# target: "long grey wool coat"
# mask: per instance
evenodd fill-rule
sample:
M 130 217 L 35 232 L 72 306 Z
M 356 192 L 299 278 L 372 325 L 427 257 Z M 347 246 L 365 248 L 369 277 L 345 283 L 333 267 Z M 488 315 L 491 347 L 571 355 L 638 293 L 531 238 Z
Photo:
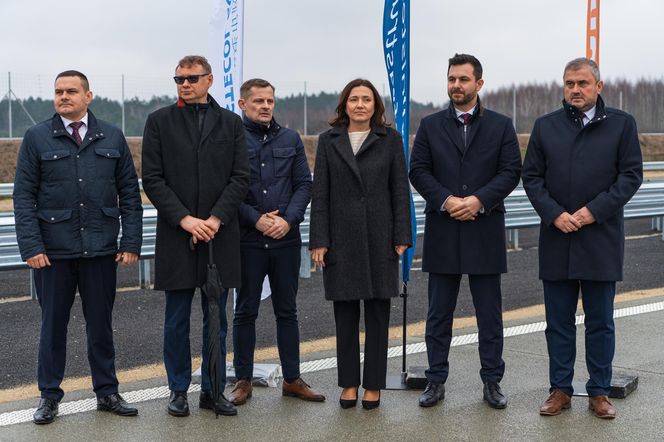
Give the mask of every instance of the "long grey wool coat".
M 397 296 L 399 277 L 398 266 L 399 258 L 394 249 L 395 245 L 412 245 L 409 197 L 409 185 L 401 136 L 393 129 L 374 126 L 357 154 L 353 155 L 346 126 L 335 127 L 320 135 L 315 163 L 310 225 L 310 248 L 328 247 L 323 274 L 326 299 L 336 301 L 367 299 L 387 299 Z

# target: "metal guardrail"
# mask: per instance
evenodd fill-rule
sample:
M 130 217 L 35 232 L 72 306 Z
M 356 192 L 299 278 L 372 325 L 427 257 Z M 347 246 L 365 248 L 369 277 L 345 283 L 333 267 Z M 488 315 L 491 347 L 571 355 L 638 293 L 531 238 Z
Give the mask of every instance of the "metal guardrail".
M 664 226 L 664 179 L 643 183 L 638 191 L 624 208 L 625 219 L 652 218 L 652 229 L 662 231 Z M 519 248 L 519 229 L 538 226 L 541 220 L 535 211 L 522 188 L 516 188 L 505 201 L 506 211 L 506 224 L 508 243 L 512 248 Z M 139 279 L 141 288 L 151 288 L 151 261 L 154 257 L 156 232 L 157 210 L 152 206 L 144 206 L 143 221 L 143 242 L 139 267 Z M 13 214 L 9 212 L 0 212 L 0 270 L 6 270 L 27 268 L 26 264 L 21 260 L 17 244 Z M 300 226 L 303 245 L 302 250 L 302 264 L 300 270 L 300 277 L 306 278 L 310 277 L 311 263 L 308 252 L 309 234 L 309 208 L 307 208 L 305 219 Z M 422 236 L 424 232 L 425 217 L 424 213 L 425 201 L 419 194 L 414 194 L 417 228 L 417 235 Z M 664 232 L 661 239 L 664 240 Z
M 643 171 L 664 171 L 664 161 L 652 161 L 648 162 L 643 162 Z M 0 198 L 5 197 L 11 197 L 13 190 L 13 183 L 0 183 Z M 142 182 L 139 178 L 139 185 L 142 191 Z

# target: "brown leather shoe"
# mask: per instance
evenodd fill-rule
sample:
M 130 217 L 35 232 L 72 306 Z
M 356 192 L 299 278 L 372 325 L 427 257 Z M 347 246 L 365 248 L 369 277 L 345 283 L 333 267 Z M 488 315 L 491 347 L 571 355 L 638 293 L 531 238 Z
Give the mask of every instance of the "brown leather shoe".
M 253 388 L 250 382 L 243 379 L 239 379 L 236 384 L 228 398 L 230 402 L 237 406 L 245 404 L 247 400 L 252 397 L 252 392 Z
M 284 380 L 282 386 L 282 392 L 283 396 L 296 397 L 306 401 L 321 402 L 325 401 L 325 396 L 315 391 L 305 382 L 300 377 L 291 383 L 289 383 Z
M 603 419 L 614 419 L 617 413 L 616 408 L 612 405 L 607 396 L 595 396 L 593 397 L 589 397 L 589 408 L 594 414 L 596 416 Z
M 554 390 L 547 400 L 542 404 L 539 411 L 540 415 L 547 416 L 554 416 L 558 415 L 565 409 L 569 409 L 571 406 L 571 397 L 565 393 L 560 390 Z

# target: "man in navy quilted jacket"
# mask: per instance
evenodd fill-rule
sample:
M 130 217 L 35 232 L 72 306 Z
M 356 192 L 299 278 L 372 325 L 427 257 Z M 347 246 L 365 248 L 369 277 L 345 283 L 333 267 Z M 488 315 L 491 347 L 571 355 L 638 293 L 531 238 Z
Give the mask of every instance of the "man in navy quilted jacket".
M 272 294 L 272 304 L 277 324 L 277 342 L 284 378 L 283 395 L 318 402 L 324 401 L 325 397 L 312 389 L 300 378 L 299 335 L 296 302 L 301 254 L 301 241 L 299 225 L 304 219 L 306 208 L 311 198 L 312 179 L 303 144 L 297 132 L 280 126 L 273 117 L 275 102 L 273 85 L 262 79 L 250 79 L 241 86 L 239 105 L 242 110 L 251 174 L 250 190 L 240 208 L 242 284 L 238 294 L 233 326 L 234 365 L 238 381 L 229 398 L 235 405 L 243 405 L 252 394 L 253 361 L 256 338 L 255 324 L 260 304 L 263 281 L 268 275 Z
M 115 298 L 117 265 L 133 265 L 139 257 L 142 239 L 142 208 L 137 177 L 129 148 L 121 130 L 97 118 L 87 109 L 93 97 L 86 75 L 71 69 L 56 76 L 54 104 L 56 113 L 53 117 L 30 128 L 23 139 L 18 158 L 14 188 L 14 204 L 16 231 L 21 257 L 34 272 L 34 280 L 42 314 L 38 364 L 38 385 L 42 398 L 32 420 L 37 424 L 47 424 L 53 421 L 58 412 L 58 405 L 64 394 L 60 386 L 64 376 L 66 351 L 66 337 L 70 311 L 78 288 L 86 324 L 89 361 L 98 410 L 107 411 L 124 416 L 136 416 L 138 410 L 129 406 L 118 393 L 112 327 L 112 311 Z M 122 224 L 122 237 L 118 248 L 118 236 Z

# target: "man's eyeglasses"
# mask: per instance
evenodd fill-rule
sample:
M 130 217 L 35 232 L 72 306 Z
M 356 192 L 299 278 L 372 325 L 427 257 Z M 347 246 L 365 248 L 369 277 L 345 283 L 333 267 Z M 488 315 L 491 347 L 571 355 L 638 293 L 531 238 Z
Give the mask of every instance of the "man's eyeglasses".
M 191 84 L 194 84 L 198 82 L 200 78 L 209 75 L 209 73 L 203 73 L 205 74 L 200 74 L 185 76 L 174 76 L 173 78 L 176 84 L 180 85 L 184 84 L 185 81 L 187 81 Z

